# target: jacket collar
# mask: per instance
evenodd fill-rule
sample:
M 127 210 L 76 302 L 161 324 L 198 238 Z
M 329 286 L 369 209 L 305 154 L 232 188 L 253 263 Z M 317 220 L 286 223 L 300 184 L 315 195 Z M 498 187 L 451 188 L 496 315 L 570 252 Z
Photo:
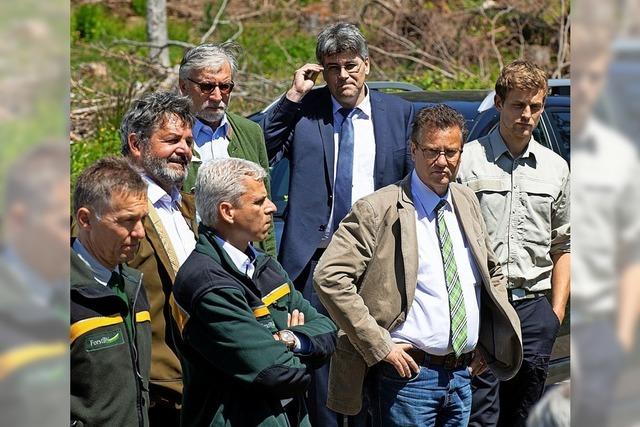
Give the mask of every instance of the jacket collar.
M 249 278 L 237 266 L 216 238 L 215 230 L 200 223 L 198 231 L 198 240 L 196 244 L 195 251 L 211 257 L 214 261 L 233 274 L 245 280 Z M 255 267 L 256 272 L 268 262 L 269 257 L 262 253 L 252 248 L 256 256 Z

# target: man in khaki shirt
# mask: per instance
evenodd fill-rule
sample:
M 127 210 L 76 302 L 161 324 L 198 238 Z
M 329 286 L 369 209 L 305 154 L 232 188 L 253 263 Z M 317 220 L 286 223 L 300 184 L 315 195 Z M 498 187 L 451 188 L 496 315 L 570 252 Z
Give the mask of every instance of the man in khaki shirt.
M 548 89 L 546 73 L 533 63 L 519 60 L 505 66 L 496 83 L 495 105 L 500 113 L 499 127 L 488 135 L 465 145 L 457 180 L 474 190 L 478 198 L 494 250 L 506 277 L 510 300 L 517 312 L 521 323 L 524 349 L 524 359 L 520 371 L 513 379 L 501 383 L 490 373 L 481 376 L 473 382 L 473 405 L 470 426 L 524 426 L 530 409 L 542 394 L 547 374 L 550 354 L 558 331 L 564 317 L 570 282 L 569 167 L 562 158 L 533 139 L 532 135 L 542 113 Z

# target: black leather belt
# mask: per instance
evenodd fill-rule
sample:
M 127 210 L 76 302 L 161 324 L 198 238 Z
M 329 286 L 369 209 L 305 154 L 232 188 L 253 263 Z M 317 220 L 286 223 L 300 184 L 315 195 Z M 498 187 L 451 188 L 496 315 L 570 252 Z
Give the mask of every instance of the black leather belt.
M 469 365 L 473 356 L 473 352 L 464 353 L 457 357 L 453 352 L 446 355 L 433 355 L 416 348 L 411 349 L 406 351 L 415 361 L 419 365 L 427 367 L 431 365 L 440 366 L 450 370 Z

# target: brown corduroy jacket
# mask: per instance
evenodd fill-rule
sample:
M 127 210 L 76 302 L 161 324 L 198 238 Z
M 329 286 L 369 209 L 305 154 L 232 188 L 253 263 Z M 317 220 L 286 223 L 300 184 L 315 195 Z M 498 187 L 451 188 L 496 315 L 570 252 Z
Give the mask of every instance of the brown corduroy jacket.
M 135 258 L 127 264 L 143 273 L 143 285 L 146 291 L 150 306 L 152 334 L 152 359 L 150 377 L 150 396 L 152 405 L 177 407 L 181 404 L 182 396 L 182 375 L 180 361 L 173 349 L 173 340 L 171 330 L 171 311 L 169 300 L 175 278 L 175 274 L 171 266 L 169 256 L 150 218 L 146 217 L 144 221 L 144 225 L 146 236 L 141 242 Z M 196 213 L 194 196 L 183 192 L 180 210 L 197 239 Z

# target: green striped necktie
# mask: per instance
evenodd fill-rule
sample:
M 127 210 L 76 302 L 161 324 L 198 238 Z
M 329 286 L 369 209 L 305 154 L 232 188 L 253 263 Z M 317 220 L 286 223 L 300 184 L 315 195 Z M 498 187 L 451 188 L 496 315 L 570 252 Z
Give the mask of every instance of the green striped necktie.
M 451 239 L 445 221 L 444 215 L 446 202 L 443 198 L 436 207 L 437 217 L 437 233 L 442 255 L 447 290 L 449 299 L 450 317 L 450 333 L 452 346 L 456 356 L 460 356 L 467 343 L 467 323 L 464 299 L 460 282 Z

